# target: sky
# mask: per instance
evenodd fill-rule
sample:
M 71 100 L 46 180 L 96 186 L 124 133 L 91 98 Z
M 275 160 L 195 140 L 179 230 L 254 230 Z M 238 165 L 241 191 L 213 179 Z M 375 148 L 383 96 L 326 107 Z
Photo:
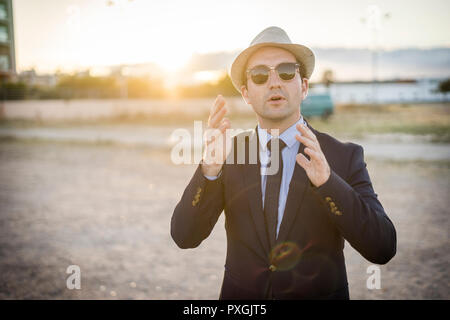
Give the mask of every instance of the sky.
M 380 49 L 450 47 L 450 18 L 450 0 L 338 0 L 291 1 L 287 0 L 268 1 L 258 0 L 254 1 L 232 0 L 221 1 L 183 0 L 13 0 L 17 67 L 18 72 L 32 68 L 41 73 L 60 71 L 72 71 L 92 67 L 153 62 L 168 72 L 174 72 L 184 66 L 194 54 L 217 52 L 232 52 L 247 47 L 250 42 L 260 31 L 269 26 L 275 25 L 285 29 L 292 41 L 311 47 L 330 48 L 369 48 L 376 43 Z M 378 10 L 381 18 L 377 20 L 374 13 Z

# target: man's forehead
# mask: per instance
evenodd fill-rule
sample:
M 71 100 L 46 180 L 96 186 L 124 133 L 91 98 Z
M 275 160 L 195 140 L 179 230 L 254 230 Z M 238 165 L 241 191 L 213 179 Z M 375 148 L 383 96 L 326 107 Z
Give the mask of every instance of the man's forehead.
M 284 49 L 276 47 L 262 47 L 253 53 L 249 59 L 247 66 L 250 68 L 257 65 L 262 64 L 277 64 L 281 62 L 296 62 L 295 56 L 290 52 Z

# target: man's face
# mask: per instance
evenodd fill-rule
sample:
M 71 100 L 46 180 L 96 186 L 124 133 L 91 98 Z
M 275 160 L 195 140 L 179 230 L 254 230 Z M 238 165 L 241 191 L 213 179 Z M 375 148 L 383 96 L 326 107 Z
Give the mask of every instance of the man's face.
M 300 112 L 300 103 L 306 96 L 308 88 L 308 79 L 301 79 L 299 72 L 296 72 L 294 79 L 287 81 L 281 80 L 276 70 L 271 70 L 267 81 L 263 84 L 255 84 L 248 76 L 247 83 L 247 88 L 241 86 L 241 92 L 247 103 L 251 105 L 258 116 L 264 120 L 268 120 L 278 122 L 282 122 L 283 120 L 298 119 Z M 247 66 L 247 70 L 259 65 L 265 65 L 271 67 L 275 67 L 282 63 L 289 62 L 296 63 L 295 56 L 288 51 L 280 48 L 272 47 L 263 47 L 255 52 L 248 61 Z M 279 95 L 283 99 L 274 101 L 270 98 L 275 95 Z

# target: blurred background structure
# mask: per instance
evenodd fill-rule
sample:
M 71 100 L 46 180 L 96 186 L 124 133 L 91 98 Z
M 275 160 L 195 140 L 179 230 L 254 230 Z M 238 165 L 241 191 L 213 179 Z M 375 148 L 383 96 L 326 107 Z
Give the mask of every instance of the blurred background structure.
M 14 37 L 14 30 L 13 11 L 12 0 L 2 0 L 0 3 L 0 78 L 2 83 L 9 80 L 14 78 L 16 74 L 15 48 Z
M 307 99 L 301 105 L 302 113 L 312 126 L 345 142 L 354 142 L 363 146 L 368 169 L 379 198 L 397 229 L 398 253 L 389 264 L 381 267 L 381 290 L 369 290 L 366 286 L 368 262 L 346 243 L 345 251 L 351 299 L 450 299 L 450 219 L 450 76 L 449 1 L 389 0 L 244 1 L 173 0 L 160 2 L 140 0 L 0 0 L 0 275 L 0 299 L 217 299 L 221 285 L 226 246 L 223 214 L 209 238 L 194 250 L 179 250 L 171 239 L 169 232 L 171 214 L 197 165 L 175 165 L 170 158 L 172 148 L 179 142 L 171 135 L 176 129 L 185 128 L 193 135 L 193 121 L 205 121 L 216 94 L 225 95 L 230 111 L 229 115 L 233 128 L 254 128 L 256 124 L 254 113 L 231 84 L 227 71 L 232 59 L 263 29 L 273 24 L 285 29 L 293 41 L 310 46 L 316 55 L 316 65 Z M 66 286 L 68 265 L 80 265 L 82 290 L 69 290 Z

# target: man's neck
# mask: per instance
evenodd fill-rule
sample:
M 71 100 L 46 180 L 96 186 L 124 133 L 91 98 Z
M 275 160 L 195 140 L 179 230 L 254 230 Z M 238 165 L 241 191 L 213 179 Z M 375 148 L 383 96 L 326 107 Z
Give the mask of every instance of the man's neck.
M 284 119 L 281 121 L 273 121 L 269 119 L 262 119 L 258 117 L 258 122 L 261 129 L 266 129 L 268 133 L 272 134 L 272 130 L 276 130 L 275 129 L 279 130 L 278 133 L 280 135 L 286 130 L 300 120 L 301 115 L 300 113 L 291 119 Z

